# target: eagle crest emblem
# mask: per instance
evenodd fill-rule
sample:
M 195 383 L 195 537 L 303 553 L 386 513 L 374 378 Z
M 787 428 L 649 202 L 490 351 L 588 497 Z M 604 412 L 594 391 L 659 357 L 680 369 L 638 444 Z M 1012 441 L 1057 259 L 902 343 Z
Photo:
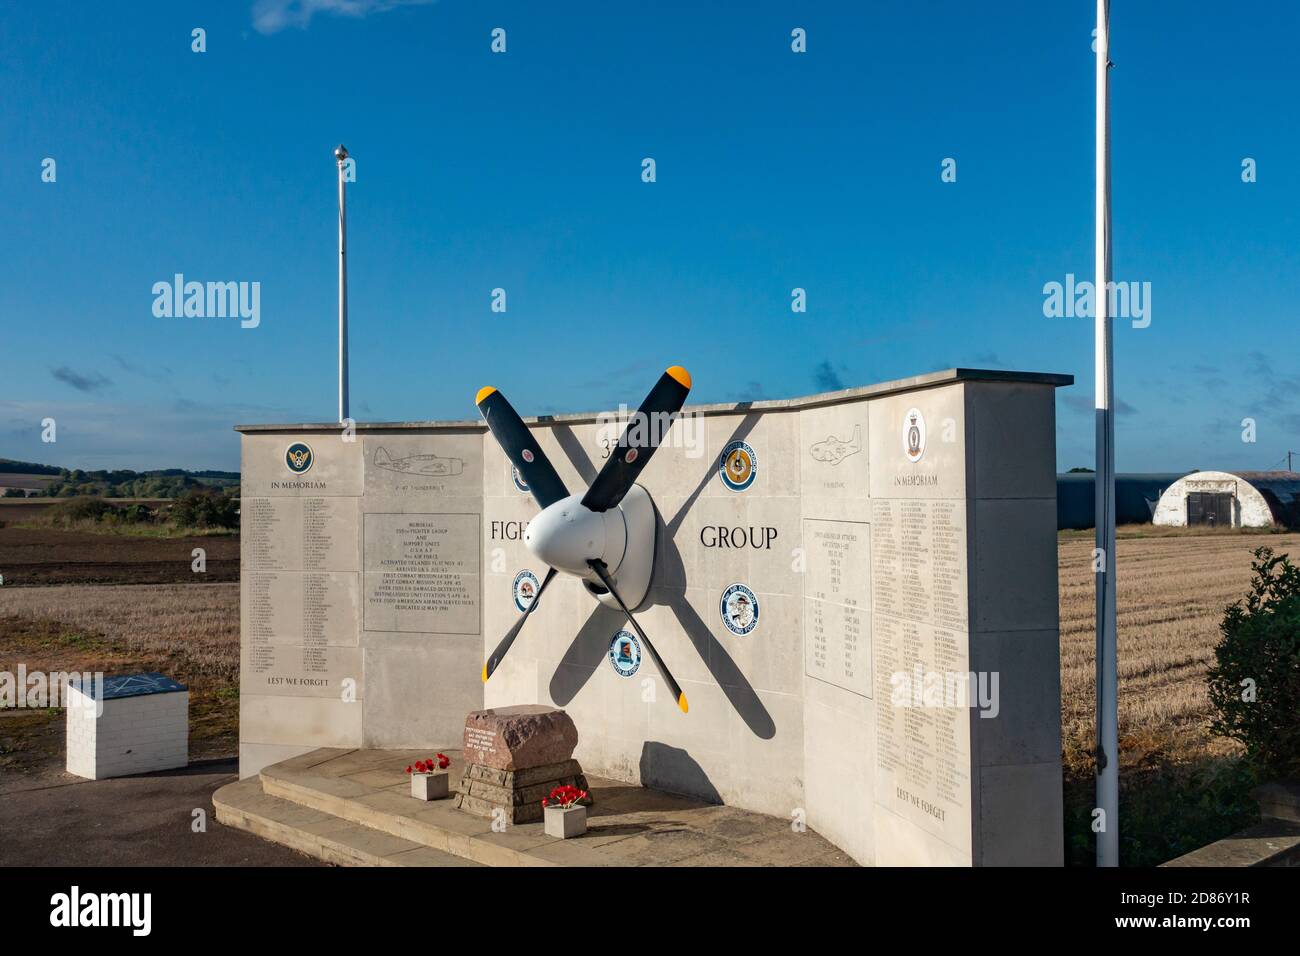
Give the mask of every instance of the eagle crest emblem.
M 288 447 L 285 457 L 286 465 L 291 472 L 298 475 L 306 473 L 312 466 L 314 459 L 314 455 L 310 446 L 303 442 L 295 442 Z

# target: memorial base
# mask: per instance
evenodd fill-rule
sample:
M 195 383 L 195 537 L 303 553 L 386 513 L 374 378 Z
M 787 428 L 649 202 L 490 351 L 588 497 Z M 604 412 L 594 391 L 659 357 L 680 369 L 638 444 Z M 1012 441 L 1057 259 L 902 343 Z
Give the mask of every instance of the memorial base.
M 514 771 L 500 770 L 473 763 L 466 765 L 454 806 L 476 816 L 492 817 L 497 809 L 504 811 L 504 819 L 511 824 L 535 823 L 543 819 L 542 801 L 556 787 L 568 785 L 583 790 L 589 789 L 587 780 L 576 759 Z

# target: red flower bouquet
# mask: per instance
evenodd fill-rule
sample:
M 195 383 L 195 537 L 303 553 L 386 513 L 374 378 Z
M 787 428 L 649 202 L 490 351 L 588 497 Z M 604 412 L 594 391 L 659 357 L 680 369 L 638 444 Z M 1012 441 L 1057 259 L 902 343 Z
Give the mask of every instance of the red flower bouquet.
M 426 761 L 418 760 L 412 765 L 408 765 L 405 772 L 409 774 L 429 774 L 448 769 L 451 760 L 444 754 L 438 753 L 435 757 L 431 757 Z
M 547 836 L 564 839 L 580 836 L 587 831 L 587 807 L 581 802 L 590 799 L 586 791 L 570 785 L 563 785 L 554 788 L 548 797 L 541 801 L 543 812 L 543 829 Z
M 450 764 L 450 758 L 439 752 L 435 757 L 431 757 L 426 760 L 419 760 L 405 769 L 411 780 L 411 793 L 413 797 L 425 801 L 443 799 L 449 795 L 449 775 L 445 772 Z
M 543 798 L 540 804 L 544 807 L 553 807 L 563 810 L 569 809 L 588 798 L 588 792 L 569 785 L 562 785 L 553 789 L 548 798 Z

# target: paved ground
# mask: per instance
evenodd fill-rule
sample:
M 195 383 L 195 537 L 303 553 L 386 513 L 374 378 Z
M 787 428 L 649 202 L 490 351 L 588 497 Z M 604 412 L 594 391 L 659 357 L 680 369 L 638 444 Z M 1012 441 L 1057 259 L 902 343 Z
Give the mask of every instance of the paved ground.
M 0 866 L 87 865 L 117 865 L 186 866 L 215 865 L 319 866 L 318 860 L 217 823 L 210 798 L 215 789 L 237 779 L 237 760 L 200 761 L 185 770 L 90 782 L 54 769 L 27 775 L 0 774 Z M 193 832 L 194 809 L 204 810 L 207 832 Z

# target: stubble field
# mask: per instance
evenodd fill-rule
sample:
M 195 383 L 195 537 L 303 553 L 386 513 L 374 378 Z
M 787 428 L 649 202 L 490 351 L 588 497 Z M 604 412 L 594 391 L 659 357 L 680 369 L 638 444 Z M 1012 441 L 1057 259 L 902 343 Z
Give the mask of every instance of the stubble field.
M 239 647 L 238 538 L 206 536 L 163 538 L 9 526 L 0 526 L 0 672 L 16 674 L 20 663 L 30 672 L 101 671 L 108 674 L 159 670 L 189 685 L 191 692 L 191 759 L 230 755 L 237 750 Z M 48 773 L 62 764 L 63 726 L 61 710 L 28 707 L 0 709 L 0 792 L 5 791 L 8 773 Z M 195 572 L 193 550 L 199 546 L 206 552 L 204 572 Z
M 1121 536 L 1117 542 L 1117 593 L 1121 748 L 1126 763 L 1147 759 L 1157 750 L 1184 757 L 1235 752 L 1234 746 L 1209 736 L 1206 729 L 1210 708 L 1203 678 L 1219 636 L 1219 625 L 1225 606 L 1246 596 L 1253 550 L 1264 545 L 1300 559 L 1300 535 L 1217 533 L 1144 536 Z M 1088 536 L 1062 536 L 1058 544 L 1062 678 L 1062 735 L 1067 762 L 1094 747 L 1095 605 L 1092 565 L 1093 538 Z

